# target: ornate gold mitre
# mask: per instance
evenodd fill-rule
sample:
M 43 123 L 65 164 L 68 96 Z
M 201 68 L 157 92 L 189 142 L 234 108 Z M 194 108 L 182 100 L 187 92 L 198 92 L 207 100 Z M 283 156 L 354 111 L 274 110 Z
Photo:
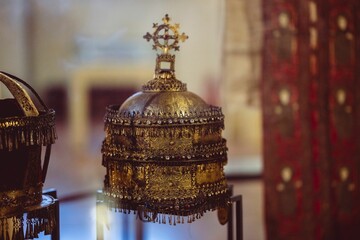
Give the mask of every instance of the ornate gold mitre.
M 103 163 L 107 170 L 103 191 L 107 201 L 112 208 L 126 212 L 137 211 L 141 219 L 163 223 L 169 222 L 171 224 L 191 222 L 203 215 L 204 212 L 222 207 L 228 203 L 229 197 L 228 187 L 224 174 L 223 168 L 227 161 L 227 153 L 226 140 L 222 138 L 221 134 L 224 127 L 224 117 L 220 108 L 206 104 L 198 95 L 187 91 L 186 84 L 176 79 L 174 65 L 176 56 L 169 54 L 170 50 L 179 50 L 178 42 L 187 40 L 187 35 L 178 33 L 179 24 L 171 25 L 169 16 L 165 15 L 162 24 L 153 24 L 155 30 L 153 34 L 148 33 L 143 37 L 148 41 L 153 40 L 155 50 L 163 50 L 157 57 L 154 78 L 142 87 L 142 91 L 131 96 L 121 105 L 108 106 L 105 118 L 105 125 L 106 137 L 102 145 Z

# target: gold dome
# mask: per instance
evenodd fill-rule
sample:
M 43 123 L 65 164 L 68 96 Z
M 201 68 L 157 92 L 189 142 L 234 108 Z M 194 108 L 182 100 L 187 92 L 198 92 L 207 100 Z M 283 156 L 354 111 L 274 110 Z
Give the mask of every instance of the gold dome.
M 123 103 L 119 109 L 120 112 L 134 112 L 132 111 L 143 113 L 148 116 L 151 113 L 161 113 L 165 115 L 173 115 L 183 113 L 193 113 L 205 111 L 210 110 L 211 106 L 207 105 L 200 97 L 193 93 L 186 91 L 182 92 L 139 92 L 130 97 Z
M 104 193 L 110 205 L 116 209 L 138 211 L 142 219 L 146 218 L 163 223 L 168 221 L 170 224 L 183 223 L 185 215 L 188 222 L 192 222 L 206 211 L 211 210 L 224 206 L 228 202 L 229 194 L 223 168 L 227 161 L 227 155 L 226 140 L 222 138 L 221 134 L 224 127 L 224 117 L 219 107 L 209 105 L 197 95 L 188 91 L 185 84 L 176 79 L 174 67 L 175 57 L 167 52 L 172 49 L 178 50 L 177 41 L 188 39 L 185 34 L 178 34 L 176 25 L 170 25 L 167 14 L 162 25 L 154 24 L 155 31 L 154 35 L 147 33 L 144 38 L 153 39 L 155 43 L 154 48 L 160 48 L 165 52 L 157 56 L 154 79 L 145 84 L 141 91 L 128 98 L 121 106 L 117 105 L 109 106 L 105 117 L 105 126 L 106 136 L 102 146 L 103 160 L 103 165 L 107 168 L 107 172 L 104 183 Z M 163 62 L 170 63 L 170 68 L 162 68 Z M 164 36 L 159 36 L 161 30 L 165 30 Z M 163 44 L 159 43 L 159 38 L 164 40 Z M 172 215 L 167 221 L 165 215 Z M 170 29 L 175 34 L 169 35 Z M 171 38 L 174 42 L 170 43 Z

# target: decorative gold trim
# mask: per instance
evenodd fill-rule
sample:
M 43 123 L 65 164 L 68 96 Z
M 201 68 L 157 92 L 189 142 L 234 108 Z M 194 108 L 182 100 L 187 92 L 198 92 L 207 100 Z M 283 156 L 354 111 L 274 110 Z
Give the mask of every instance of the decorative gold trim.
M 18 148 L 20 144 L 21 145 L 29 146 L 32 145 L 46 145 L 53 144 L 57 136 L 55 128 L 55 114 L 54 110 L 50 110 L 47 112 L 40 112 L 40 115 L 36 116 L 28 116 L 22 117 L 20 116 L 4 118 L 0 118 L 0 150 L 6 150 L 11 151 Z
M 38 204 L 41 202 L 42 190 L 42 186 L 43 186 L 40 182 L 37 187 L 32 187 L 24 189 L 18 190 L 14 190 L 2 192 L 0 192 L 0 218 L 7 215 L 21 211 L 22 211 L 27 207 Z

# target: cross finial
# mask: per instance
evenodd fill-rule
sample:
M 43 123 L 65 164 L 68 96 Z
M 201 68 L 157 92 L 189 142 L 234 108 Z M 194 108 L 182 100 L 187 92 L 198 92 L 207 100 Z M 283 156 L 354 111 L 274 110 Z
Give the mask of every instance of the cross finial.
M 163 24 L 159 25 L 160 24 L 154 22 L 153 27 L 155 30 L 153 34 L 150 34 L 148 31 L 143 37 L 148 41 L 153 40 L 153 48 L 154 50 L 161 49 L 167 55 L 168 51 L 173 49 L 176 51 L 178 51 L 180 47 L 179 45 L 179 41 L 184 42 L 188 37 L 185 33 L 179 34 L 178 31 L 181 25 L 177 24 L 173 24 L 173 25 L 169 23 L 171 19 L 168 15 L 167 13 L 163 19 L 162 17 Z
M 168 15 L 167 13 L 163 19 L 162 17 L 163 22 L 166 24 L 168 24 L 171 19 Z

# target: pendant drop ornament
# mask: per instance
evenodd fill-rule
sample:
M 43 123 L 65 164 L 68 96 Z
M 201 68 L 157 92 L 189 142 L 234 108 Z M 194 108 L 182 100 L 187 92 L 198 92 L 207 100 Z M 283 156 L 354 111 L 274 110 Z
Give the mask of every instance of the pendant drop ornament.
M 220 224 L 223 225 L 227 224 L 229 220 L 229 207 L 221 207 L 217 209 L 218 219 Z

